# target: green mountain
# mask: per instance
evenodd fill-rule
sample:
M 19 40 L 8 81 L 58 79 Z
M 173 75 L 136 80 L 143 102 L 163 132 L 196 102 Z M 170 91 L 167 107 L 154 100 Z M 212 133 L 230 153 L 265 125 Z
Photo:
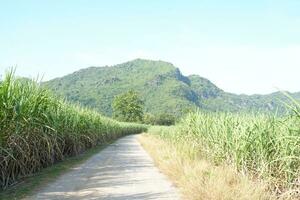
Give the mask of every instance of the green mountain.
M 274 111 L 284 112 L 284 107 L 282 101 L 286 101 L 287 98 L 280 92 L 274 93 L 267 95 L 238 95 L 225 92 L 208 80 L 197 75 L 185 76 L 181 74 L 180 70 L 170 63 L 162 61 L 155 61 L 140 59 L 131 61 L 113 66 L 97 67 L 91 67 L 83 69 L 63 77 L 54 79 L 43 83 L 47 88 L 49 88 L 59 95 L 73 102 L 78 102 L 85 106 L 94 108 L 104 114 L 110 116 L 112 113 L 111 103 L 114 97 L 119 94 L 132 89 L 139 92 L 145 103 L 145 111 L 153 114 L 168 113 L 180 115 L 188 110 L 198 108 L 210 111 L 229 111 L 233 112 L 248 111 L 276 112 Z M 300 93 L 293 93 L 292 95 L 300 100 Z

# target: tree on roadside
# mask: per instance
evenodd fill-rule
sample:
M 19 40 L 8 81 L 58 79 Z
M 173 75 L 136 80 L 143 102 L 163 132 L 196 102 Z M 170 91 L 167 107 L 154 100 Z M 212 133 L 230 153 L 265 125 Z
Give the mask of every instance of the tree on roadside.
M 131 90 L 127 92 L 126 92 L 115 97 L 112 104 L 113 112 L 113 117 L 118 120 L 122 121 L 131 122 L 141 122 L 143 118 L 143 110 L 144 104 L 142 100 L 140 98 L 137 92 Z

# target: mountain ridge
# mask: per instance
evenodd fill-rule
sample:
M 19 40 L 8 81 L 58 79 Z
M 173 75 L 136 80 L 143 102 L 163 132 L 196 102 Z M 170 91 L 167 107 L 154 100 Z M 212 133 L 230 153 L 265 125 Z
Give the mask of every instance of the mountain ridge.
M 257 94 L 251 95 L 241 94 L 237 94 L 226 92 L 207 79 L 195 74 L 187 76 L 183 75 L 179 68 L 175 67 L 172 63 L 159 60 L 157 61 L 142 59 L 137 59 L 116 65 L 99 67 L 92 66 L 84 69 L 81 69 L 65 76 L 57 78 L 44 82 L 43 85 L 52 90 L 60 96 L 66 97 L 69 101 L 78 102 L 84 105 L 95 109 L 106 115 L 111 116 L 112 112 L 111 103 L 115 96 L 131 89 L 135 90 L 140 93 L 145 103 L 145 111 L 153 114 L 166 113 L 181 115 L 189 110 L 200 109 L 210 111 L 236 112 L 247 111 L 275 112 L 279 111 L 282 113 L 286 111 L 281 101 L 288 100 L 282 93 L 276 92 L 264 95 Z M 300 92 L 295 93 L 288 93 L 300 100 Z

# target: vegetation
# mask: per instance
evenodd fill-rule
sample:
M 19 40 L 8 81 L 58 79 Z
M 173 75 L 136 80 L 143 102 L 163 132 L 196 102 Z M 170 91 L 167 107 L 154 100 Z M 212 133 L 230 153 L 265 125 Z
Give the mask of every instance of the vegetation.
M 254 179 L 258 179 L 267 182 L 270 190 L 275 192 L 280 197 L 284 199 L 288 197 L 292 197 L 299 198 L 299 194 L 300 190 L 299 186 L 300 168 L 300 106 L 297 104 L 293 109 L 295 115 L 281 118 L 261 114 L 257 115 L 245 114 L 211 113 L 206 113 L 198 112 L 190 114 L 185 118 L 174 128 L 155 131 L 149 131 L 153 134 L 179 148 L 181 152 L 188 152 L 189 157 L 200 158 L 208 160 L 216 165 L 227 164 L 240 173 L 245 174 Z
M 175 116 L 171 114 L 165 113 L 160 114 L 156 115 L 150 114 L 151 113 L 146 113 L 144 116 L 143 121 L 145 124 L 156 125 L 163 125 L 167 126 L 174 125 L 175 123 Z
M 289 94 L 275 93 L 268 95 L 237 95 L 224 92 L 208 80 L 195 75 L 185 77 L 170 63 L 137 59 L 133 61 L 110 67 L 93 67 L 41 84 L 70 100 L 98 110 L 121 121 L 138 122 L 155 125 L 173 125 L 178 118 L 188 113 L 176 126 L 160 128 L 155 127 L 150 130 L 149 142 L 154 141 L 149 148 L 156 145 L 154 153 L 163 158 L 166 167 L 175 166 L 183 185 L 190 183 L 193 188 L 188 188 L 189 194 L 204 193 L 218 180 L 228 186 L 229 199 L 249 199 L 253 198 L 266 199 L 275 195 L 280 199 L 299 198 L 300 188 L 300 105 L 292 99 L 294 105 L 288 110 L 284 102 L 292 98 L 300 99 L 300 93 Z M 102 116 L 96 112 L 59 100 L 45 89 L 30 81 L 17 80 L 9 73 L 0 85 L 0 170 L 0 185 L 5 187 L 13 183 L 21 177 L 34 173 L 45 167 L 72 155 L 76 155 L 89 148 L 124 135 L 144 131 L 146 126 L 115 121 Z M 214 178 L 223 173 L 231 174 L 222 181 Z M 166 154 L 158 155 L 160 151 L 165 144 Z M 220 185 L 219 192 L 216 198 L 224 193 Z M 237 190 L 241 188 L 249 193 L 242 193 Z M 215 199 L 212 194 L 208 199 Z M 200 178 L 194 174 L 201 174 Z M 199 191 L 199 187 L 206 190 Z M 194 195 L 191 199 L 198 199 Z M 271 112 L 279 114 L 274 116 Z M 187 173 L 189 169 L 193 174 Z
M 116 96 L 112 103 L 113 111 L 113 117 L 118 120 L 128 122 L 141 122 L 143 118 L 143 102 L 139 97 L 137 93 L 132 90 L 129 91 L 120 95 Z
M 176 124 L 175 123 L 175 118 L 174 116 L 170 114 L 165 113 L 163 114 L 158 115 L 158 116 L 155 122 L 156 125 L 164 125 L 168 126 Z
M 32 81 L 24 81 L 15 79 L 12 73 L 9 73 L 0 84 L 0 168 L 0 187 L 4 188 L 12 184 L 19 179 L 23 177 L 37 172 L 43 168 L 65 159 L 66 157 L 77 155 L 86 150 L 99 144 L 107 142 L 124 135 L 142 132 L 147 128 L 142 125 L 118 122 L 102 116 L 96 112 L 73 105 L 69 104 L 64 101 L 58 99 L 46 90 L 41 88 Z
M 66 97 L 69 101 L 78 102 L 83 105 L 93 108 L 108 116 L 112 116 L 113 110 L 111 106 L 114 97 L 121 94 L 125 91 L 133 90 L 138 92 L 144 102 L 145 112 L 155 115 L 166 113 L 181 117 L 187 110 L 195 110 L 197 107 L 204 111 L 224 111 L 237 112 L 252 111 L 285 113 L 286 110 L 282 102 L 288 99 L 280 93 L 275 93 L 267 95 L 238 95 L 225 92 L 208 80 L 197 75 L 185 76 L 173 65 L 166 62 L 137 59 L 132 61 L 117 65 L 108 67 L 92 67 L 75 72 L 72 74 L 43 83 L 44 85 L 63 97 Z M 295 98 L 300 99 L 300 93 L 290 94 Z
M 162 172 L 168 176 L 181 192 L 183 199 L 194 200 L 217 200 L 221 199 L 228 200 L 265 200 L 276 199 L 275 196 L 266 190 L 266 184 L 257 180 L 251 180 L 245 175 L 241 173 L 237 173 L 231 166 L 225 165 L 218 165 L 218 166 L 204 158 L 199 157 L 194 154 L 197 152 L 192 152 L 188 146 L 183 146 L 177 143 L 174 143 L 167 140 L 163 140 L 156 136 L 155 132 L 161 131 L 162 127 L 152 127 L 149 131 L 150 134 L 143 134 L 139 139 L 144 148 L 149 152 L 156 164 Z M 166 131 L 172 131 L 171 128 L 162 128 Z

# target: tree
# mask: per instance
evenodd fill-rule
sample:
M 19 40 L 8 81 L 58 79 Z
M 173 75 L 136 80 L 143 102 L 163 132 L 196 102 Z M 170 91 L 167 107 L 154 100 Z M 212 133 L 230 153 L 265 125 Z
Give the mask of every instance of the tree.
M 127 92 L 120 95 L 116 96 L 112 103 L 113 113 L 113 117 L 118 120 L 122 121 L 131 122 L 141 122 L 143 118 L 143 108 L 144 104 L 142 100 L 140 99 L 138 94 L 135 91 L 131 90 Z

